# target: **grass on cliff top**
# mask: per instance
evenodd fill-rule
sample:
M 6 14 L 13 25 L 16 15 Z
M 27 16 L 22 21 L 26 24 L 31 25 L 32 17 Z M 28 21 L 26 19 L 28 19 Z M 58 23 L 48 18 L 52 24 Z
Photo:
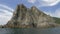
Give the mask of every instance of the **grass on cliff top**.
M 53 17 L 53 19 L 56 21 L 54 22 L 60 24 L 60 18 Z

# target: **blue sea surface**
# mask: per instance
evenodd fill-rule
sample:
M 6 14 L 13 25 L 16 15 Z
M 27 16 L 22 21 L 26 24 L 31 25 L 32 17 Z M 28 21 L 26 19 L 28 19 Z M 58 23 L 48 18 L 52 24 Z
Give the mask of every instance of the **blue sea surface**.
M 30 28 L 0 28 L 0 34 L 60 34 L 60 27 L 55 27 L 57 28 L 50 28 L 42 29 Z

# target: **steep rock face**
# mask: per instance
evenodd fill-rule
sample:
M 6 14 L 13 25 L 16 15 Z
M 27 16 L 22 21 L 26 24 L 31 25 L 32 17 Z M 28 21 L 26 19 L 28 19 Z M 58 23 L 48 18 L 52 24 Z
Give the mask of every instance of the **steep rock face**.
M 28 9 L 22 4 L 20 5 L 18 5 L 17 8 L 13 13 L 13 15 L 10 21 L 8 21 L 8 24 L 7 22 L 6 27 L 16 27 L 20 28 L 21 26 L 21 28 L 30 27 L 38 27 L 36 28 L 41 27 L 46 27 L 44 26 L 48 27 L 46 26 L 52 26 L 50 24 L 54 23 L 54 22 L 53 18 L 48 15 L 47 15 L 41 11 L 39 10 L 34 6 L 29 9 Z

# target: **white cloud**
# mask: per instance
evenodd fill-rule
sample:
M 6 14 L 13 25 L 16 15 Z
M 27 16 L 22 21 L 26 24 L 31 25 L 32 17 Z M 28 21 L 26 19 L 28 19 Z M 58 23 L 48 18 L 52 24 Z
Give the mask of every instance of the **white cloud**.
M 36 1 L 32 0 L 33 2 L 34 3 L 30 2 L 31 3 L 36 6 L 38 7 L 49 6 L 53 6 L 57 5 L 60 1 L 60 0 L 34 0 Z M 60 9 L 57 9 L 56 12 L 55 10 L 53 14 L 51 11 L 45 12 L 45 11 L 43 12 L 51 16 L 55 17 L 59 17 L 60 19 Z M 29 2 L 29 1 L 28 0 L 28 2 Z
M 59 3 L 60 1 L 60 0 L 33 0 L 31 1 L 27 1 L 29 2 L 34 4 L 34 5 L 39 7 L 44 6 L 53 6 Z M 36 3 L 37 1 L 37 5 Z
M 7 9 L 11 11 L 15 11 L 13 9 L 5 5 L 1 4 L 0 3 L 0 7 L 6 8 Z
M 6 24 L 11 18 L 12 17 L 12 12 L 11 11 L 15 11 L 13 9 L 5 5 L 0 4 L 0 7 L 2 7 L 2 8 L 0 8 L 0 25 L 3 25 Z M 3 8 L 5 8 L 4 10 Z M 7 9 L 7 10 L 6 9 Z
M 46 5 L 47 6 L 53 6 L 59 3 L 60 1 L 58 0 L 42 0 L 42 3 Z
M 54 14 L 55 17 L 59 17 L 60 19 L 60 9 L 57 9 Z
M 0 9 L 0 15 L 5 15 L 5 16 L 9 15 L 9 16 L 13 14 L 7 10 L 4 9 Z
M 56 17 L 60 18 L 60 9 L 58 9 L 53 13 L 50 11 L 46 12 L 44 10 L 44 14 L 45 13 L 48 15 L 53 16 L 51 17 Z
M 28 0 L 28 2 L 33 3 L 37 2 L 35 1 L 37 0 Z
M 53 16 L 53 13 L 50 11 L 46 12 L 45 10 L 44 13 L 48 15 Z
M 11 16 L 8 16 L 0 15 L 0 25 L 3 25 L 7 23 L 8 21 L 9 19 L 10 21 Z

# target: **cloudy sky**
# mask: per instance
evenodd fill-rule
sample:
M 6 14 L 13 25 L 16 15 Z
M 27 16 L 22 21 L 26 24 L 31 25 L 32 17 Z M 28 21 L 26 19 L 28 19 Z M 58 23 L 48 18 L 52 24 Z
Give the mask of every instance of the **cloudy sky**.
M 17 4 L 21 4 L 21 3 L 25 5 L 26 7 L 30 8 L 32 6 L 36 6 L 38 9 L 51 16 L 60 18 L 60 0 L 0 0 L 0 25 L 2 25 L 6 24 L 9 19 L 10 21 L 10 19 L 12 16 L 12 14 L 17 5 Z

